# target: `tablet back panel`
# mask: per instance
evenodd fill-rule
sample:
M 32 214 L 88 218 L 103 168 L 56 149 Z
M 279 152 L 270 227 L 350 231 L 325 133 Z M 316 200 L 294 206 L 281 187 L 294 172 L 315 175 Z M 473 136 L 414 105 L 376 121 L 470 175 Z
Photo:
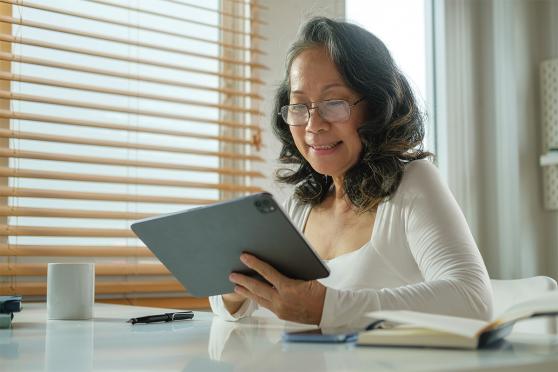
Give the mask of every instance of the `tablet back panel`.
M 227 278 L 232 271 L 252 275 L 256 274 L 242 263 L 239 258 L 241 252 L 249 252 L 269 263 L 286 276 L 297 279 L 311 280 L 329 276 L 329 270 L 316 254 L 277 204 L 269 193 L 261 193 L 229 201 L 163 216 L 146 219 L 132 224 L 131 228 L 135 233 L 193 296 L 208 296 L 233 292 L 234 285 Z

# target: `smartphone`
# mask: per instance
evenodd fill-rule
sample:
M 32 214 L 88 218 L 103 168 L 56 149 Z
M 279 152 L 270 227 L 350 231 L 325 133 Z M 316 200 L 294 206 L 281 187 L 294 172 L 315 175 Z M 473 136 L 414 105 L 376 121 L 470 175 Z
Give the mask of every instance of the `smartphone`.
M 312 342 L 335 343 L 353 342 L 357 340 L 358 332 L 354 331 L 344 331 L 334 332 L 326 331 L 319 329 L 314 329 L 299 331 L 287 332 L 283 333 L 282 340 L 285 342 Z

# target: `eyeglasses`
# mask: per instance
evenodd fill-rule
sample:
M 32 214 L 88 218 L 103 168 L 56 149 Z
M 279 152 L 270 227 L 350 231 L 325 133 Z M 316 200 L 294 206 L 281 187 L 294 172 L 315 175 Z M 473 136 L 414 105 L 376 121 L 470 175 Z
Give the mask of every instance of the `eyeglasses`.
M 352 107 L 363 101 L 365 97 L 363 97 L 351 104 L 344 100 L 327 100 L 308 103 L 316 105 L 313 107 L 309 107 L 308 104 L 293 104 L 283 106 L 278 114 L 289 126 L 306 126 L 310 117 L 310 110 L 317 109 L 321 118 L 330 123 L 343 122 L 349 119 Z

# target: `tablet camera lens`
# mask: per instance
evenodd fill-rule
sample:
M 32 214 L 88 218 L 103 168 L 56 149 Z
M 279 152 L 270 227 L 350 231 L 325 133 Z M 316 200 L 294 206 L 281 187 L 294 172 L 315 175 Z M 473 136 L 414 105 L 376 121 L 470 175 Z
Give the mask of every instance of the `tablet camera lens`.
M 266 199 L 261 199 L 263 200 L 259 200 L 254 203 L 257 209 L 262 213 L 269 213 L 275 211 L 276 209 L 274 205 L 270 200 Z

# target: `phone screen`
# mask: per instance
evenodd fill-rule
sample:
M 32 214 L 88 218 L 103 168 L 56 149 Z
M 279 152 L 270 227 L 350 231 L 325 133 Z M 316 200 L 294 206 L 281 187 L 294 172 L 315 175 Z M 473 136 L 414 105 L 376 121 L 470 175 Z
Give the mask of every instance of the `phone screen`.
M 282 339 L 286 342 L 339 342 L 337 343 L 346 342 L 351 342 L 356 341 L 358 333 L 354 331 L 338 332 L 325 332 L 321 329 L 313 329 L 301 331 L 287 332 L 284 333 Z

